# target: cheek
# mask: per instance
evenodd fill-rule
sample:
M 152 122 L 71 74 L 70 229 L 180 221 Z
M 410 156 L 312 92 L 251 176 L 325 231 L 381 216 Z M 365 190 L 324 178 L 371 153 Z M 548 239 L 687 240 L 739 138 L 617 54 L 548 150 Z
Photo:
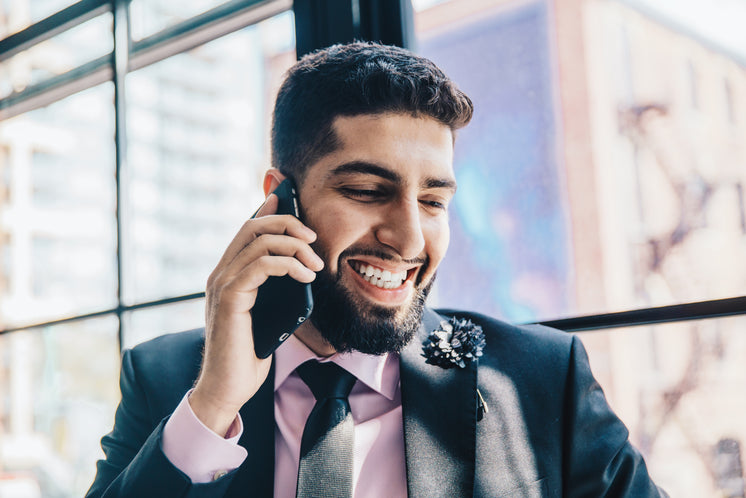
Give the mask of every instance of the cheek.
M 441 219 L 433 220 L 424 227 L 427 246 L 426 250 L 433 266 L 433 271 L 446 254 L 450 239 L 450 229 L 447 216 L 445 216 Z
M 317 213 L 318 226 L 327 234 L 334 238 L 341 238 L 348 234 L 360 229 L 361 223 L 355 213 L 348 208 L 346 209 L 342 206 L 332 204 L 320 207 Z
M 327 205 L 308 211 L 305 223 L 317 233 L 317 241 L 315 245 L 323 251 L 322 257 L 325 261 L 328 270 L 333 273 L 337 272 L 338 255 L 356 242 L 360 237 L 361 223 L 355 221 L 355 217 L 350 211 L 334 205 Z

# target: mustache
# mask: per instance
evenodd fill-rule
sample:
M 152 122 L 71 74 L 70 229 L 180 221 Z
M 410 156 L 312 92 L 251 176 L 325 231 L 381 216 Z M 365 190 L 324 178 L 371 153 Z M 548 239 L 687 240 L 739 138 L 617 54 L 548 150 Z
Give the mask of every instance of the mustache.
M 342 268 L 343 260 L 350 259 L 356 256 L 369 256 L 376 257 L 382 260 L 414 265 L 422 265 L 415 282 L 415 287 L 420 287 L 423 283 L 423 275 L 426 274 L 430 264 L 430 259 L 426 256 L 419 256 L 415 258 L 404 259 L 394 253 L 375 247 L 353 246 L 344 250 L 340 255 L 338 259 L 338 268 Z M 341 278 L 341 272 L 338 271 L 337 278 Z
M 378 258 L 382 260 L 398 262 L 415 265 L 427 265 L 429 261 L 429 258 L 422 256 L 414 258 L 405 259 L 398 256 L 394 253 L 388 252 L 378 248 L 362 247 L 354 247 L 354 246 L 344 250 L 338 258 L 338 263 L 341 265 L 342 260 L 352 258 L 355 256 L 369 256 Z

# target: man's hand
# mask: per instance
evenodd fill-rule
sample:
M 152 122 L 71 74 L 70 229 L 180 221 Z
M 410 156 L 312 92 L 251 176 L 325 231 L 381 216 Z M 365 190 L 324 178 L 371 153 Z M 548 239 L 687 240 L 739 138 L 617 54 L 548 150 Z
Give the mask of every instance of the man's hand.
M 278 197 L 271 193 L 255 218 L 246 222 L 226 250 L 217 266 L 208 278 L 206 293 L 206 340 L 201 372 L 189 402 L 196 416 L 208 427 L 222 436 L 226 434 L 241 406 L 253 396 L 267 378 L 272 358 L 260 359 L 255 356 L 250 311 L 255 303 L 258 287 L 270 276 L 288 275 L 301 282 L 309 283 L 315 279 L 315 272 L 323 269 L 323 262 L 309 246 L 316 238 L 316 234 L 291 215 L 275 215 L 278 204 Z

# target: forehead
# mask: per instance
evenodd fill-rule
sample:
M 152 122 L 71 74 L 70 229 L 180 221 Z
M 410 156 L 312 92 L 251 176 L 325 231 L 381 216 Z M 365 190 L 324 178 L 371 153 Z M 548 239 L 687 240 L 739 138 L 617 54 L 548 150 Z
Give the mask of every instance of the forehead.
M 309 169 L 309 173 L 322 181 L 335 176 L 339 166 L 351 162 L 369 163 L 394 172 L 405 182 L 421 183 L 423 178 L 453 179 L 453 135 L 449 127 L 430 117 L 413 117 L 412 115 L 387 113 L 374 115 L 340 116 L 334 120 L 332 127 L 338 146 L 334 151 L 323 157 Z

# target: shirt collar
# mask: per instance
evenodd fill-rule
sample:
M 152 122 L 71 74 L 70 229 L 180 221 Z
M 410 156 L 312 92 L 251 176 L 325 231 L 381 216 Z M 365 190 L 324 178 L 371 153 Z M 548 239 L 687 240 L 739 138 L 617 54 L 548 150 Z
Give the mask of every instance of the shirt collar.
M 369 355 L 355 351 L 346 353 L 336 353 L 326 359 L 318 356 L 296 337 L 292 334 L 275 353 L 275 383 L 274 388 L 276 392 L 280 387 L 299 365 L 310 359 L 314 359 L 321 362 L 332 361 L 352 374 L 359 380 L 372 389 L 390 400 L 394 400 L 399 381 L 399 359 L 397 354 L 390 353 L 379 356 Z

